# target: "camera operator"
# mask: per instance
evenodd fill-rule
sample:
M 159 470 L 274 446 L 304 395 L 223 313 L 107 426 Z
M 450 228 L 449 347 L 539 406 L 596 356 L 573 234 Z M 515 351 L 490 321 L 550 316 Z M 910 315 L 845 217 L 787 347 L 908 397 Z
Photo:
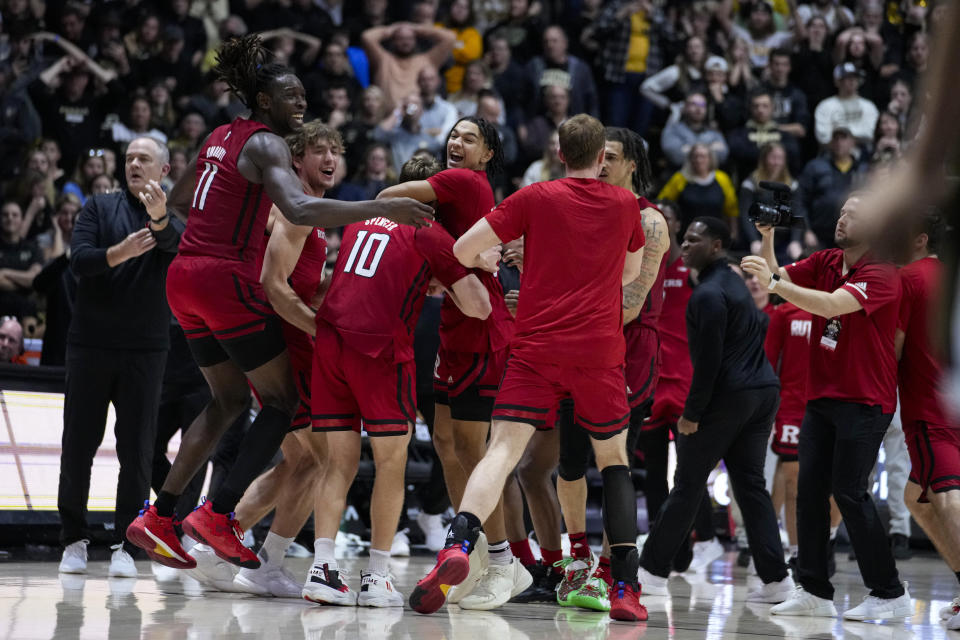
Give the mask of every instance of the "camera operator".
M 772 614 L 834 617 L 836 613 L 827 567 L 830 531 L 829 496 L 832 492 L 843 516 L 869 596 L 861 604 L 842 614 L 845 619 L 860 620 L 909 616 L 914 612 L 907 591 L 901 582 L 879 515 L 866 485 L 896 405 L 897 364 L 894 346 L 900 294 L 900 280 L 894 266 L 876 260 L 866 242 L 859 195 L 853 194 L 843 205 L 833 238 L 839 248 L 822 250 L 801 261 L 780 269 L 773 252 L 773 226 L 757 224 L 762 237 L 762 257 L 748 256 L 742 260 L 743 269 L 784 299 L 814 315 L 811 333 L 807 405 L 799 437 L 799 469 L 797 510 L 799 555 L 797 577 L 800 587 L 790 599 L 772 608 Z

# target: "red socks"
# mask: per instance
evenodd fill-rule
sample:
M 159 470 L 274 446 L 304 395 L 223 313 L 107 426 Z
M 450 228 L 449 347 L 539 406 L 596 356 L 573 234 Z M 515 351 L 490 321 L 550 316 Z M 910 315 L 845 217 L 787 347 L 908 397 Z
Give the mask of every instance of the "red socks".
M 563 558 L 561 549 L 552 550 L 541 547 L 541 554 L 544 565 L 548 567 L 552 571 L 558 573 L 562 573 L 562 568 L 553 565 L 558 562 Z
M 520 560 L 521 564 L 525 566 L 530 566 L 536 564 L 536 560 L 533 555 L 528 539 L 516 542 L 510 542 L 510 548 L 513 555 Z
M 601 556 L 599 560 L 599 564 L 595 574 L 598 577 L 604 580 L 611 589 L 613 585 L 613 581 L 610 562 L 609 558 Z
M 579 533 L 570 533 L 569 537 L 571 548 L 571 557 L 579 559 L 589 559 L 591 555 L 591 551 L 584 531 Z

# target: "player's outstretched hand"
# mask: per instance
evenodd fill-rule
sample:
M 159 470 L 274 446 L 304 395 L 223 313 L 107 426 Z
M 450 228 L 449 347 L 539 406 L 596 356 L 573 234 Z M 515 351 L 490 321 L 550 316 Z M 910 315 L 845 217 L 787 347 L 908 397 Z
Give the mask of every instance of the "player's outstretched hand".
M 385 198 L 374 201 L 374 206 L 380 207 L 379 215 L 383 217 L 399 223 L 414 226 L 419 228 L 429 227 L 434 218 L 434 212 L 431 206 L 407 197 Z

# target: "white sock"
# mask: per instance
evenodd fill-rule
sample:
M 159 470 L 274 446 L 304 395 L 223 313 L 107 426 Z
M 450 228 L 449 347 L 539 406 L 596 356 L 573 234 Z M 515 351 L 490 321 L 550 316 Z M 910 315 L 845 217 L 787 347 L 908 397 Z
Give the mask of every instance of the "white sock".
M 320 566 L 327 564 L 332 568 L 337 566 L 335 555 L 335 543 L 333 539 L 327 538 L 317 538 L 314 543 L 315 555 L 314 565 Z
M 513 556 L 508 541 L 504 540 L 503 542 L 488 544 L 489 565 L 493 566 L 505 566 L 510 565 L 513 560 Z
M 838 526 L 830 528 L 830 540 L 832 540 L 836 539 L 838 532 L 839 528 L 839 524 Z
M 381 575 L 386 575 L 389 571 L 389 564 L 390 554 L 389 550 L 385 551 L 371 548 L 368 566 L 368 571 L 371 573 L 375 573 Z
M 263 564 L 271 566 L 278 566 L 282 565 L 286 551 L 294 539 L 281 537 L 270 530 L 258 554 Z
M 790 545 L 789 548 L 789 552 L 791 557 L 796 557 L 798 553 L 798 545 Z

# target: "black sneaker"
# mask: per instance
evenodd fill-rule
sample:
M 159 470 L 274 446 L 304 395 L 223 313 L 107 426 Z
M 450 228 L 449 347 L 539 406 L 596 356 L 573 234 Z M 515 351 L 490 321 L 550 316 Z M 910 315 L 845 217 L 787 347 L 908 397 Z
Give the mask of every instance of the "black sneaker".
M 910 559 L 913 556 L 909 546 L 909 538 L 902 534 L 892 534 L 890 544 L 895 559 L 900 560 Z
M 546 603 L 557 604 L 556 590 L 563 577 L 563 573 L 557 572 L 550 567 L 539 562 L 526 567 L 533 577 L 533 583 L 527 589 L 510 599 L 509 602 L 516 603 Z
M 749 548 L 742 548 L 738 550 L 737 561 L 736 560 L 737 566 L 744 568 L 748 567 L 752 558 L 751 552 Z

